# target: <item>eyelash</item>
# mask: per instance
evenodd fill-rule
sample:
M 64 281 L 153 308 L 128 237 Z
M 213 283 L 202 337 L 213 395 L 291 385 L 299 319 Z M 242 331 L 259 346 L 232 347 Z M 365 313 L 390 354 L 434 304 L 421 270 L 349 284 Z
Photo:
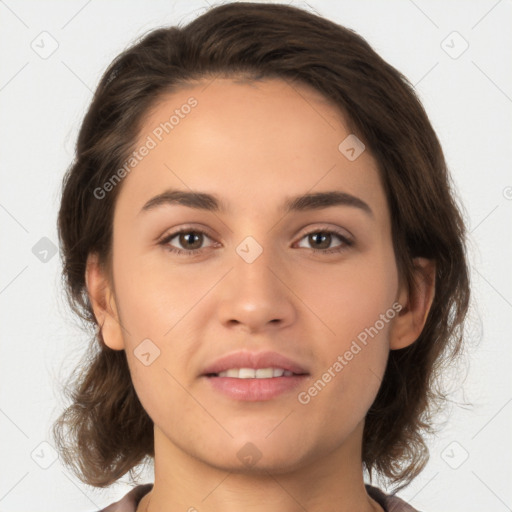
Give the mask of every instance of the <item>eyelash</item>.
M 169 242 L 176 237 L 183 233 L 190 234 L 192 233 L 205 235 L 206 237 L 210 238 L 208 234 L 204 231 L 199 229 L 184 228 L 172 233 L 162 239 L 158 244 L 165 247 L 170 252 L 182 256 L 194 256 L 202 252 L 205 248 L 194 249 L 190 250 L 183 250 L 169 245 Z M 353 245 L 353 241 L 349 240 L 346 236 L 335 230 L 323 229 L 316 229 L 304 234 L 300 240 L 312 234 L 325 234 L 334 235 L 341 240 L 342 244 L 330 249 L 319 249 L 311 248 L 310 250 L 315 253 L 327 254 L 340 253 Z

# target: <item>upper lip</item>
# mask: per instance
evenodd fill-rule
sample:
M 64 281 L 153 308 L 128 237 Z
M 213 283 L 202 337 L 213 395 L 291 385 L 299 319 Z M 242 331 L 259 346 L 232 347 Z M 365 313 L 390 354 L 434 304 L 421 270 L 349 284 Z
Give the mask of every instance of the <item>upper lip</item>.
M 263 352 L 256 352 L 240 351 L 234 353 L 228 354 L 214 361 L 203 370 L 202 375 L 217 374 L 223 371 L 234 368 L 251 368 L 255 369 L 268 368 L 281 368 L 292 372 L 296 374 L 308 374 L 307 370 L 298 363 L 278 353 L 269 351 Z

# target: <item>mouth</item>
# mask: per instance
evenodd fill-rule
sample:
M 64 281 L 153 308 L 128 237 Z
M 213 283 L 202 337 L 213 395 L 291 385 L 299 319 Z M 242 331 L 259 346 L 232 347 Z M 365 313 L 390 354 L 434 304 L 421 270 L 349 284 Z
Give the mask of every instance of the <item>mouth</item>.
M 238 352 L 219 359 L 205 369 L 201 376 L 205 378 L 213 390 L 231 399 L 246 401 L 261 401 L 270 400 L 291 391 L 303 383 L 310 374 L 304 367 L 288 358 L 274 352 L 257 353 L 243 352 Z
M 267 368 L 232 368 L 216 373 L 212 373 L 205 375 L 208 377 L 224 377 L 240 379 L 264 379 L 284 377 L 290 377 L 296 375 L 305 375 L 301 373 L 295 373 L 289 370 L 286 370 L 282 368 L 275 368 L 269 367 Z

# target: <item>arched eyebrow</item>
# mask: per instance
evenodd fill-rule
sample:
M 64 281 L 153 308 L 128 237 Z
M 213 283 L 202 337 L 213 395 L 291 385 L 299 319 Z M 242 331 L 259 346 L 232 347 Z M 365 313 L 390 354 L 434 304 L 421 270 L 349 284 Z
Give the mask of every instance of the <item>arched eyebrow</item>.
M 327 191 L 323 192 L 308 193 L 296 196 L 286 198 L 281 207 L 282 213 L 300 212 L 305 211 L 318 210 L 335 206 L 345 206 L 357 208 L 361 210 L 373 218 L 373 212 L 369 205 L 361 199 L 351 194 L 340 191 Z M 219 213 L 226 213 L 230 210 L 225 203 L 217 196 L 213 194 L 195 191 L 190 191 L 175 189 L 168 189 L 163 192 L 153 197 L 146 202 L 139 213 L 150 211 L 164 205 L 172 205 L 177 204 L 197 209 Z

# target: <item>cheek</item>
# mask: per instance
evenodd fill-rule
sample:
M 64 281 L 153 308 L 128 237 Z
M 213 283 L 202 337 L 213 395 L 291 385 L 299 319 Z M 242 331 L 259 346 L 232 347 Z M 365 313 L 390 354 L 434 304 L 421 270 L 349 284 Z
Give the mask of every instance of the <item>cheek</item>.
M 164 425 L 169 432 L 179 432 L 183 427 L 183 418 L 196 412 L 191 410 L 193 406 L 187 393 L 178 382 L 182 380 L 179 376 L 175 377 L 173 368 L 168 368 L 164 352 L 147 367 L 135 356 L 128 356 L 129 367 L 134 388 L 143 407 L 155 425 Z
M 393 308 L 398 286 L 398 276 L 393 255 L 390 251 L 384 258 L 380 252 L 379 257 L 367 256 L 325 273 L 317 273 L 314 278 L 309 277 L 303 283 L 304 299 L 328 329 L 322 329 L 326 332 L 317 344 L 316 354 L 320 363 L 311 387 L 306 391 L 305 402 L 310 398 L 320 407 L 329 407 L 331 414 L 341 420 L 347 417 L 347 411 L 351 411 L 351 418 L 363 417 L 377 394 L 385 369 L 389 352 L 389 331 L 397 312 Z
M 141 338 L 149 338 L 164 344 L 171 338 L 172 334 L 187 324 L 186 317 L 200 302 L 208 290 L 218 279 L 218 274 L 210 272 L 198 266 L 196 271 L 184 271 L 181 265 L 173 265 L 165 260 L 165 255 L 155 254 L 146 256 L 118 258 L 115 267 L 116 296 L 119 304 L 119 312 L 126 325 L 125 335 L 134 337 L 129 343 L 136 343 Z
M 326 333 L 333 341 L 338 340 L 342 345 L 376 323 L 385 313 L 393 314 L 392 308 L 398 289 L 398 275 L 392 251 L 382 251 L 371 252 L 331 266 L 318 267 L 314 272 L 304 273 L 300 281 L 300 289 L 296 289 L 297 293 L 318 317 L 327 328 Z M 379 330 L 383 330 L 379 321 Z

